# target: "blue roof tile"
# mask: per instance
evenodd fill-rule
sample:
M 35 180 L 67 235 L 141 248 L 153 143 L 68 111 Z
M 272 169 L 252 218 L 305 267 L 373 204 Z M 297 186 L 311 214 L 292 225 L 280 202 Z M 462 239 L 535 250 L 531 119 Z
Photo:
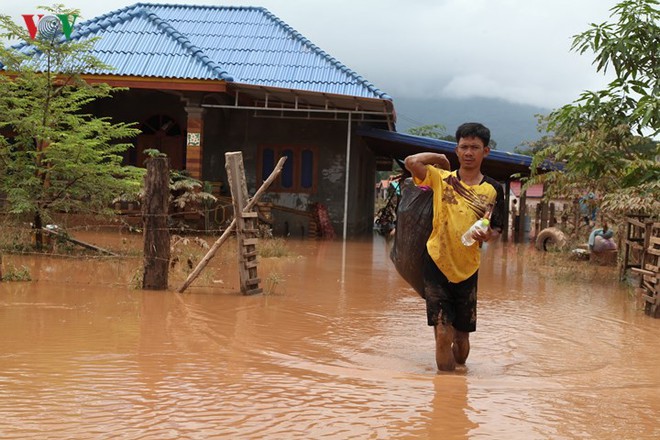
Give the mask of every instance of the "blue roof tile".
M 93 49 L 95 56 L 115 70 L 90 72 L 132 76 L 190 79 L 224 80 L 240 83 L 371 98 L 392 99 L 362 77 L 316 46 L 295 30 L 264 8 L 256 7 L 204 6 L 138 3 L 75 25 L 72 39 L 100 37 Z M 23 50 L 30 50 L 26 45 Z

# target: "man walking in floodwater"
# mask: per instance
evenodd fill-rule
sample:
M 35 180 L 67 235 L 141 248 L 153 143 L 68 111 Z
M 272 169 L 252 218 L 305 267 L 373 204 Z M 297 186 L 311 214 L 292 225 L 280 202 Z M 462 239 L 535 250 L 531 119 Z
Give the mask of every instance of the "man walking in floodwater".
M 424 286 L 428 325 L 434 328 L 436 347 L 436 361 L 438 369 L 444 371 L 453 371 L 457 364 L 464 364 L 470 352 L 469 333 L 476 331 L 477 283 L 481 243 L 497 238 L 501 233 L 504 222 L 505 210 L 503 189 L 497 181 L 482 174 L 480 165 L 490 151 L 490 129 L 479 123 L 465 123 L 458 127 L 456 134 L 457 145 L 455 149 L 459 162 L 459 170 L 450 171 L 450 163 L 444 154 L 425 152 L 406 157 L 405 165 L 412 175 L 416 185 L 430 187 L 433 191 L 433 228 L 426 245 L 427 253 L 424 270 Z M 478 220 L 490 216 L 490 226 L 483 230 L 476 230 L 471 236 L 477 241 L 468 247 L 463 244 L 460 237 Z

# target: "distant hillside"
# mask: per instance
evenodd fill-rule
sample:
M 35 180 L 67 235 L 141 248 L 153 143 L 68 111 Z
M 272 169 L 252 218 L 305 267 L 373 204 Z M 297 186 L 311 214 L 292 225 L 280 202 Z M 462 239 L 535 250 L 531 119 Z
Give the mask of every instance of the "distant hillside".
M 457 126 L 464 122 L 482 122 L 491 129 L 492 138 L 497 142 L 497 150 L 512 151 L 517 146 L 527 141 L 532 141 L 540 138 L 540 134 L 537 130 L 536 114 L 548 114 L 551 109 L 513 103 L 502 100 L 485 98 L 455 99 L 437 99 L 431 100 L 423 99 L 395 98 L 394 103 L 397 114 L 397 132 L 405 132 L 410 128 L 422 125 L 441 123 L 447 127 L 447 132 L 453 135 Z

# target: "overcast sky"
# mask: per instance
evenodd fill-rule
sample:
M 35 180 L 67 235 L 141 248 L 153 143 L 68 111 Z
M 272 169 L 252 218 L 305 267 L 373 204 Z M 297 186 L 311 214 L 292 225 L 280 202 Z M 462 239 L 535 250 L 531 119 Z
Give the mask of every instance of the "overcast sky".
M 156 3 L 263 6 L 334 57 L 394 97 L 479 97 L 500 98 L 514 102 L 552 108 L 572 102 L 584 90 L 595 90 L 603 87 L 607 79 L 595 72 L 590 56 L 570 52 L 572 36 L 587 29 L 589 23 L 599 23 L 607 20 L 617 0 L 307 0 L 262 0 L 246 1 L 160 0 Z M 88 19 L 137 2 L 128 0 L 59 0 L 68 7 L 81 9 L 81 19 Z M 38 5 L 51 3 L 43 0 L 12 1 L 0 0 L 2 13 L 12 16 L 16 22 L 22 23 L 21 14 L 39 13 Z

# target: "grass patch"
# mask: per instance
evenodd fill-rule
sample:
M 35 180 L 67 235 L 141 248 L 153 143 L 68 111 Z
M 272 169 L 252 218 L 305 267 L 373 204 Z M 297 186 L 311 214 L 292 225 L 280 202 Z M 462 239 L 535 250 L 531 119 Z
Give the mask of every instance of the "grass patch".
M 176 283 L 186 280 L 189 275 L 197 266 L 202 259 L 208 252 L 210 248 L 209 244 L 201 238 L 192 236 L 188 237 L 173 235 L 171 238 L 170 257 L 169 278 L 170 283 Z M 204 270 L 199 274 L 197 280 L 205 284 L 212 283 L 214 270 L 207 265 Z
M 34 251 L 34 246 L 32 242 L 32 230 L 25 228 L 9 227 L 3 226 L 3 234 L 0 234 L 0 251 L 11 254 L 16 254 L 30 252 Z
M 25 266 L 17 267 L 10 264 L 2 276 L 2 281 L 30 281 L 32 280 L 29 268 Z
M 143 268 L 139 266 L 133 273 L 129 282 L 129 286 L 131 289 L 138 290 L 142 289 L 143 281 Z
M 282 238 L 270 238 L 266 239 L 261 239 L 257 245 L 259 256 L 264 258 L 275 257 L 286 257 L 291 255 L 291 250 L 287 247 L 286 240 Z
M 526 267 L 543 277 L 561 282 L 585 282 L 597 284 L 619 283 L 619 269 L 615 266 L 601 266 L 590 263 L 588 260 L 576 260 L 569 251 L 562 251 L 554 250 L 551 252 L 540 252 L 532 248 L 525 249 L 523 257 L 526 262 Z
M 269 295 L 276 294 L 278 286 L 280 286 L 284 280 L 284 277 L 281 273 L 271 272 L 268 276 L 265 281 L 264 292 L 265 295 Z

